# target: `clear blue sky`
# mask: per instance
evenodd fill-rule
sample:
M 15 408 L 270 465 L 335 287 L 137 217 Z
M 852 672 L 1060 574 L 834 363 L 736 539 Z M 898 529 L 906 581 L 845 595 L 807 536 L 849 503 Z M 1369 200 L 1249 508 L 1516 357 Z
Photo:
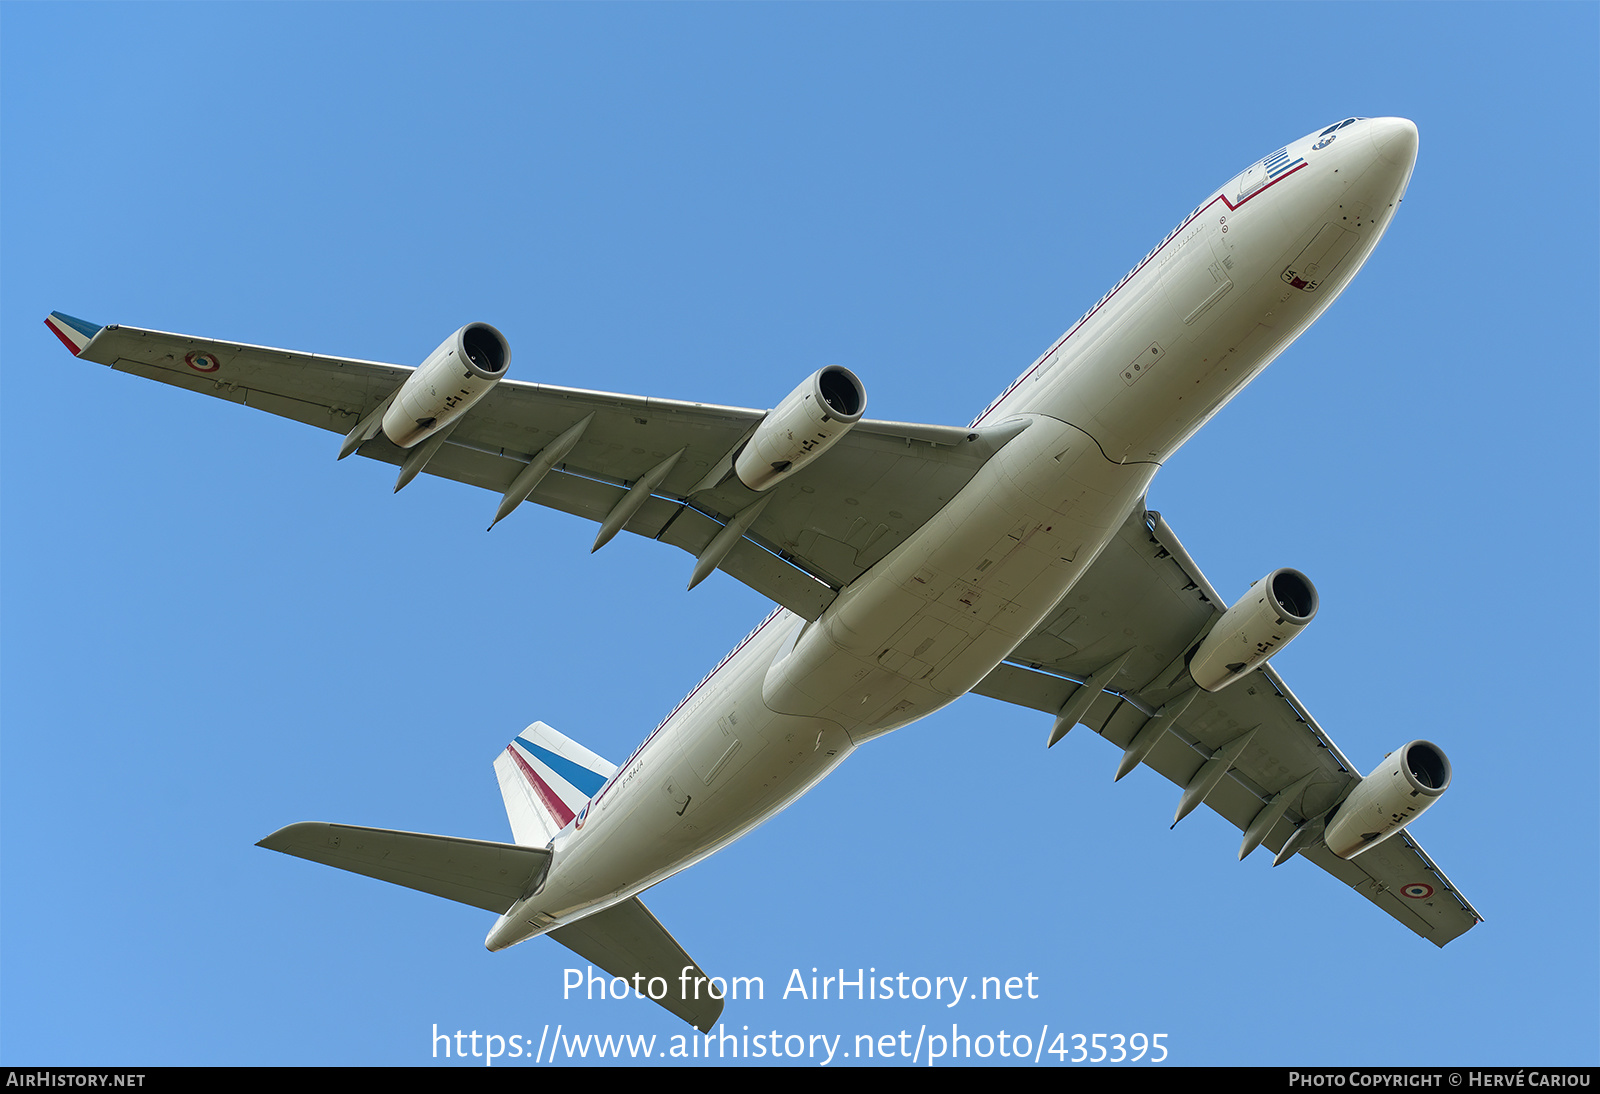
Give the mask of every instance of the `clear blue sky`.
M 562 1001 L 562 969 L 582 962 L 547 939 L 487 954 L 488 914 L 256 849 L 253 842 L 291 820 L 331 820 L 509 839 L 490 761 L 536 717 L 618 760 L 767 609 L 723 574 L 687 595 L 688 555 L 625 536 L 591 558 L 592 526 L 527 507 L 485 536 L 494 497 L 427 477 L 393 497 L 391 467 L 335 459 L 335 436 L 74 361 L 40 322 L 52 308 L 91 319 L 410 364 L 472 319 L 503 329 L 520 379 L 763 407 L 830 361 L 865 378 L 874 417 L 963 424 L 1212 188 L 1288 140 L 1348 115 L 1404 115 L 1420 126 L 1421 154 L 1404 209 L 1365 271 L 1325 317 L 1159 474 L 1150 496 L 1225 595 L 1281 564 L 1304 569 L 1321 589 L 1322 615 L 1277 665 L 1358 767 L 1421 735 L 1449 751 L 1456 785 L 1414 832 L 1488 921 L 1439 952 L 1306 863 L 1235 862 L 1238 833 L 1204 810 L 1167 831 L 1178 791 L 1145 768 L 1113 786 L 1116 749 L 1082 729 L 1046 754 L 1048 718 L 976 697 L 868 746 L 812 794 L 751 837 L 648 893 L 647 903 L 708 971 L 765 978 L 768 998 L 724 1013 L 732 1032 L 856 1034 L 1161 1033 L 1176 1064 L 1597 1062 L 1597 259 L 1597 10 L 1594 5 L 6 5 L 0 7 L 0 305 L 3 617 L 0 679 L 0 1062 L 11 1064 L 432 1063 L 431 1031 L 679 1034 L 684 1026 L 649 1003 Z M 782 1001 L 791 968 L 1037 978 L 1038 1000 L 962 1005 Z

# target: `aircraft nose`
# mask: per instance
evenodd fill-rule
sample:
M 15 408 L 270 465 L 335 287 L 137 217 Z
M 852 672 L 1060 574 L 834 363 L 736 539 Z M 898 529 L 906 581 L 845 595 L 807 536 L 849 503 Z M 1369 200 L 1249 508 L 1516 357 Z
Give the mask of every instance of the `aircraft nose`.
M 1418 146 L 1418 131 L 1414 123 L 1405 118 L 1381 118 L 1372 120 L 1369 124 L 1368 133 L 1379 159 L 1392 166 L 1409 171 L 1416 159 Z

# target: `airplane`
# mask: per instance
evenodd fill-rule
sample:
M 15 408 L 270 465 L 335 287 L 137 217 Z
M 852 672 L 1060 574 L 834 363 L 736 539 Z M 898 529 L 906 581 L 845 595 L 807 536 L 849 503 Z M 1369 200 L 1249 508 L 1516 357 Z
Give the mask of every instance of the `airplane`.
M 1362 267 L 1393 220 L 1415 165 L 1419 135 L 1406 118 L 1346 118 L 1281 147 L 1212 192 L 966 427 L 868 420 L 862 380 L 838 364 L 818 369 L 768 411 L 573 389 L 508 379 L 511 346 L 497 328 L 466 324 L 414 368 L 87 322 L 55 311 L 45 322 L 76 357 L 327 429 L 341 436 L 337 458 L 357 454 L 398 466 L 397 492 L 424 471 L 498 494 L 490 529 L 529 501 L 597 521 L 596 551 L 624 530 L 678 547 L 694 557 L 689 590 L 720 569 L 777 605 L 621 763 L 612 763 L 540 721 L 525 728 L 493 762 L 514 838 L 507 843 L 321 822 L 289 824 L 258 845 L 486 909 L 498 916 L 484 942 L 492 952 L 547 934 L 704 1032 L 723 1011 L 718 988 L 640 901 L 641 892 L 733 842 L 798 799 L 864 744 L 975 692 L 1048 715 L 1047 748 L 1083 723 L 1122 750 L 1116 778 L 1146 764 L 1182 788 L 1173 824 L 1204 804 L 1241 829 L 1240 860 L 1265 845 L 1278 865 L 1298 855 L 1321 867 L 1422 937 L 1441 947 L 1483 919 L 1407 830 L 1449 787 L 1452 769 L 1442 749 L 1425 739 L 1404 742 L 1363 778 L 1269 662 L 1315 618 L 1319 594 L 1306 574 L 1281 566 L 1230 603 L 1212 586 L 1145 494 L 1161 464 L 1320 316 Z

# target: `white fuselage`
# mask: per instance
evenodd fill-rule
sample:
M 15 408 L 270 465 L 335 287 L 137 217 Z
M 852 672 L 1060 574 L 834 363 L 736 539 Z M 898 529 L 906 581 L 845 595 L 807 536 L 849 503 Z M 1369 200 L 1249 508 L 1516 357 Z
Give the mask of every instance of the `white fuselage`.
M 685 699 L 552 842 L 553 864 L 541 888 L 502 916 L 485 942 L 499 950 L 628 898 L 719 849 L 778 812 L 824 777 L 859 744 L 936 711 L 973 688 L 1048 616 L 1122 525 L 1163 461 L 1318 316 L 1355 274 L 1393 217 L 1415 161 L 1416 128 L 1402 119 L 1361 119 L 1307 136 L 1251 167 L 1207 199 L 999 397 L 972 425 L 1026 424 L 935 517 L 841 593 L 814 623 L 776 610 Z

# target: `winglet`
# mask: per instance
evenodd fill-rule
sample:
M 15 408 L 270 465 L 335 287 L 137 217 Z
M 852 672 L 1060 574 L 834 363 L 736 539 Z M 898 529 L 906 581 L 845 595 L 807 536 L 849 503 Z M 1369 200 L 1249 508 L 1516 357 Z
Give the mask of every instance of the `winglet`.
M 103 327 L 88 322 L 59 312 L 52 312 L 45 322 L 49 328 L 75 356 L 80 355 L 94 337 Z

